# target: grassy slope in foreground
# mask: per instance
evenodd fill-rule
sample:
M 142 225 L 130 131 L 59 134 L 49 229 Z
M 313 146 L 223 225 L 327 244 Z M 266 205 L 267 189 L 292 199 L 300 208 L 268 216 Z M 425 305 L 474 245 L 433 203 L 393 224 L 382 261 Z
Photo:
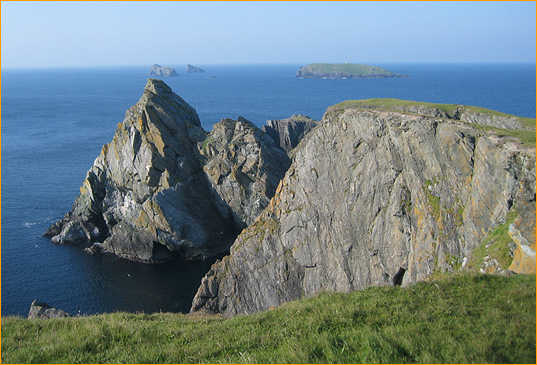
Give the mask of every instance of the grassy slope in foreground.
M 76 318 L 49 320 L 29 320 L 17 318 L 2 318 L 2 363 L 200 363 L 417 363 L 535 363 L 535 276 L 514 275 L 510 277 L 475 274 L 455 274 L 441 280 L 417 284 L 406 288 L 394 287 L 378 287 L 346 294 L 322 294 L 316 297 L 289 303 L 271 311 L 226 319 L 214 316 L 171 314 L 136 314 L 118 313 Z
M 346 63 L 340 64 L 315 63 L 305 66 L 304 69 L 328 74 L 331 73 L 337 73 L 345 75 L 348 77 L 401 77 L 404 75 L 399 75 L 380 67 L 361 64 L 350 64 Z
M 489 109 L 480 107 L 454 104 L 446 104 L 419 102 L 389 98 L 378 98 L 374 99 L 352 100 L 345 101 L 332 106 L 329 108 L 342 109 L 375 109 L 386 110 L 403 111 L 407 108 L 423 106 L 428 108 L 441 110 L 449 115 L 453 115 L 457 110 L 460 112 L 480 114 L 492 117 L 516 118 L 520 124 L 524 125 L 528 130 L 516 130 L 493 127 L 484 125 L 473 124 L 478 129 L 495 131 L 498 135 L 509 136 L 519 138 L 524 145 L 531 147 L 536 147 L 536 137 L 535 133 L 536 123 L 536 119 L 516 116 Z

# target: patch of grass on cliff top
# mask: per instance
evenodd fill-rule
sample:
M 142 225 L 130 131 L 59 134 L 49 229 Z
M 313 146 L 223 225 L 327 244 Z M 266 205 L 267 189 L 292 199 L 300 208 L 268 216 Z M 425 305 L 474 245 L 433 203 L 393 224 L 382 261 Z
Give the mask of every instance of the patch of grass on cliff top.
M 472 124 L 474 128 L 487 131 L 492 131 L 501 136 L 505 136 L 514 137 L 520 140 L 521 144 L 527 147 L 536 147 L 536 132 L 534 131 L 517 130 L 511 129 L 506 129 L 489 126 L 477 124 Z
M 454 104 L 444 104 L 436 103 L 420 102 L 388 98 L 373 98 L 375 99 L 354 100 L 350 100 L 342 102 L 333 106 L 333 108 L 345 109 L 362 108 L 366 108 L 388 110 L 401 110 L 408 107 L 416 106 L 423 106 L 436 109 L 443 111 L 449 115 L 453 115 L 456 110 L 460 108 L 467 112 L 476 113 L 492 116 L 514 118 L 518 119 L 520 123 L 529 128 L 535 130 L 536 124 L 536 119 L 532 118 L 526 118 L 508 114 L 493 110 L 475 106 L 470 106 Z
M 378 75 L 396 75 L 390 71 L 380 67 L 361 64 L 351 64 L 347 63 L 335 64 L 319 63 L 316 63 L 305 66 L 321 72 L 336 72 L 344 74 L 348 74 L 365 76 Z
M 2 318 L 2 363 L 372 363 L 535 363 L 535 276 L 516 275 L 509 277 L 474 274 L 455 274 L 439 280 L 406 287 L 378 287 L 346 294 L 322 294 L 316 297 L 290 303 L 271 311 L 228 319 L 208 315 L 156 314 L 151 315 L 119 313 L 77 318 L 48 320 L 30 320 L 15 318 Z
M 467 265 L 467 269 L 473 270 L 477 270 L 481 269 L 485 262 L 485 257 L 489 257 L 489 259 L 495 259 L 503 270 L 507 270 L 512 262 L 512 258 L 509 254 L 509 244 L 512 240 L 508 233 L 510 224 L 514 222 L 517 216 L 516 211 L 512 211 L 507 214 L 505 222 L 495 227 L 472 252 Z

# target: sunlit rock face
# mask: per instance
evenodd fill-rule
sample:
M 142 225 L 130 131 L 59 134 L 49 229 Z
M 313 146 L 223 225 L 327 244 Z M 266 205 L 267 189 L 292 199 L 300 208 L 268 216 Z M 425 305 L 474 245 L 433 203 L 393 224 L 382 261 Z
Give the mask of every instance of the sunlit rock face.
M 168 260 L 175 253 L 187 258 L 207 258 L 226 252 L 235 235 L 232 221 L 221 216 L 215 206 L 210 188 L 201 165 L 197 145 L 205 136 L 196 111 L 160 80 L 150 79 L 139 102 L 126 112 L 125 120 L 118 125 L 112 142 L 104 146 L 87 175 L 72 211 L 61 224 L 61 231 L 51 239 L 57 242 L 67 242 L 104 240 L 103 248 L 107 251 L 128 259 L 149 262 Z

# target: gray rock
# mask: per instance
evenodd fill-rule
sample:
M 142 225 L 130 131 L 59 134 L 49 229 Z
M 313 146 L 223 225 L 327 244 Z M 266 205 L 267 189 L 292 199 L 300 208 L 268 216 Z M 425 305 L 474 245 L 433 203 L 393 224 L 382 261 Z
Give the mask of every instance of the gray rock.
M 266 124 L 262 129 L 274 140 L 276 144 L 288 153 L 297 146 L 300 141 L 304 138 L 307 133 L 317 126 L 318 122 L 306 116 L 300 115 L 294 115 L 290 118 L 278 120 L 268 120 Z
M 154 77 L 169 77 L 178 76 L 176 70 L 170 67 L 164 67 L 157 64 L 153 64 L 150 69 L 149 76 Z
M 400 112 L 346 108 L 329 108 L 318 127 L 311 131 L 294 152 L 293 162 L 270 203 L 253 224 L 242 232 L 231 247 L 230 254 L 214 265 L 204 278 L 193 301 L 192 311 L 203 310 L 230 315 L 256 312 L 324 291 L 348 292 L 374 285 L 407 285 L 424 279 L 436 271 L 453 271 L 457 262 L 462 262 L 493 228 L 517 207 L 528 207 L 518 212 L 518 219 L 535 222 L 535 149 L 523 147 L 516 139 L 479 129 L 460 121 Z
M 236 226 L 241 229 L 251 224 L 268 204 L 270 200 L 274 195 L 277 187 L 291 163 L 289 158 L 282 149 L 278 148 L 270 137 L 246 119 L 239 116 L 238 120 L 225 119 L 214 125 L 213 129 L 207 136 L 204 142 L 199 145 L 200 152 L 207 160 L 204 165 L 204 170 L 212 187 L 217 195 L 216 199 L 223 202 L 222 214 L 233 216 Z
M 63 311 L 63 310 L 51 307 L 46 303 L 34 300 L 31 305 L 28 316 L 28 319 L 39 319 L 64 318 L 71 317 L 71 315 Z

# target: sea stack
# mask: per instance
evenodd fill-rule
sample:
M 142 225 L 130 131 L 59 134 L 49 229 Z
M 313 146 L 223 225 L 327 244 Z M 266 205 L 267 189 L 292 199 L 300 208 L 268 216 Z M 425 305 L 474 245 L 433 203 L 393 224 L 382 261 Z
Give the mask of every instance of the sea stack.
M 227 253 L 238 232 L 253 221 L 268 204 L 290 163 L 284 151 L 276 146 L 273 140 L 244 118 L 237 120 L 226 119 L 215 125 L 213 132 L 207 133 L 201 127 L 197 112 L 161 80 L 149 79 L 139 102 L 127 111 L 123 123 L 119 123 L 113 141 L 106 144 L 88 172 L 72 209 L 61 221 L 52 225 L 46 233 L 54 243 L 76 243 L 90 247 L 95 242 L 102 242 L 101 250 L 131 260 L 151 263 L 168 261 L 180 256 L 187 259 L 207 259 Z

